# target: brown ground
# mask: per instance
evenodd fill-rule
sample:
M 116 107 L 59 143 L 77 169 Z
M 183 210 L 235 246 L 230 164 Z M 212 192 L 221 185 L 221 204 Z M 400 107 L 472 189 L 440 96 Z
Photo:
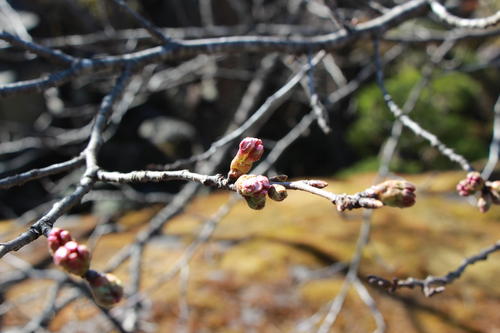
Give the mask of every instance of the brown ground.
M 189 312 L 188 326 L 192 332 L 291 332 L 334 297 L 341 287 L 345 271 L 332 274 L 321 274 L 321 269 L 339 262 L 348 262 L 352 256 L 360 225 L 360 211 L 353 211 L 342 216 L 324 199 L 303 193 L 294 192 L 282 203 L 271 202 L 263 211 L 251 211 L 242 202 L 220 223 L 211 243 L 202 247 L 190 264 L 187 300 Z M 424 279 L 428 274 L 442 275 L 457 267 L 464 257 L 475 253 L 500 239 L 500 209 L 496 207 L 486 214 L 481 214 L 465 200 L 454 193 L 453 188 L 463 173 L 446 173 L 408 178 L 418 186 L 417 204 L 410 209 L 383 208 L 375 212 L 371 241 L 365 251 L 360 271 L 361 278 L 374 274 L 389 278 L 413 276 Z M 403 290 L 391 295 L 365 284 L 385 317 L 388 332 L 406 333 L 437 332 L 500 332 L 500 285 L 496 283 L 500 274 L 500 254 L 494 254 L 488 260 L 469 267 L 465 274 L 442 294 L 427 299 L 417 290 Z M 158 285 L 158 278 L 170 269 L 202 224 L 228 197 L 228 193 L 217 193 L 197 199 L 185 212 L 166 226 L 164 233 L 178 237 L 158 237 L 145 249 L 142 288 L 148 291 L 152 302 L 144 304 L 143 331 L 174 332 L 185 326 L 179 318 L 180 278 Z M 8 290 L 5 296 L 11 306 L 3 310 L 3 327 L 22 324 L 40 312 L 52 281 L 30 279 Z M 130 241 L 156 209 L 128 213 L 119 223 L 127 232 L 102 236 L 95 251 L 92 268 L 102 269 L 113 255 Z M 347 298 L 345 306 L 334 327 L 335 332 L 372 332 L 376 326 L 370 311 L 352 288 Z M 101 317 L 95 319 L 96 309 L 88 300 L 81 298 L 57 314 L 50 327 L 54 331 L 70 327 L 77 319 L 79 327 L 90 327 L 104 332 L 109 323 Z M 372 183 L 373 174 L 355 176 L 345 180 L 331 180 L 328 189 L 335 192 L 357 192 Z M 47 256 L 45 238 L 19 252 L 21 257 L 35 263 Z M 63 223 L 76 235 L 82 235 L 96 223 L 94 218 L 84 217 Z M 3 240 L 12 237 L 7 232 L 20 231 L 10 223 L 0 225 Z M 128 267 L 126 263 L 116 273 L 128 284 Z M 13 269 L 4 259 L 0 264 L 2 275 Z M 112 312 L 119 313 L 124 302 Z

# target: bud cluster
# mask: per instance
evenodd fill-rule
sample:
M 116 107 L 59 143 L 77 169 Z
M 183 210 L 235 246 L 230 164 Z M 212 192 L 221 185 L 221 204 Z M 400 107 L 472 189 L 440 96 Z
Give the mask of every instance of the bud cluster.
M 249 207 L 258 210 L 264 208 L 266 200 L 266 194 L 271 199 L 275 201 L 282 201 L 288 196 L 285 186 L 278 184 L 271 184 L 267 177 L 260 175 L 249 175 L 245 174 L 240 176 L 236 181 L 235 186 L 238 193 L 244 197 Z
M 411 183 L 407 181 L 401 180 L 388 180 L 384 182 L 376 185 L 367 190 L 369 196 L 376 199 L 380 201 L 385 205 L 395 207 L 404 208 L 409 207 L 414 205 L 416 200 L 415 190 L 416 190 L 415 186 Z
M 462 180 L 457 184 L 456 188 L 460 196 L 467 196 L 472 195 L 478 191 L 480 191 L 483 187 L 485 183 L 481 176 L 478 172 L 469 172 L 466 177 L 466 178 Z
M 111 274 L 103 274 L 89 269 L 91 256 L 90 252 L 86 246 L 80 244 L 73 240 L 69 232 L 65 230 L 57 228 L 53 228 L 48 235 L 48 242 L 49 252 L 52 254 L 54 263 L 63 268 L 66 272 L 77 275 L 87 280 L 95 299 L 96 303 L 104 307 L 108 307 L 112 306 L 120 301 L 123 295 L 123 288 L 119 279 Z
M 85 245 L 81 245 L 74 241 L 68 231 L 57 228 L 53 228 L 48 235 L 48 242 L 49 250 L 53 257 L 54 263 L 62 267 L 65 271 L 82 277 L 87 271 L 89 269 L 91 256 L 89 251 Z

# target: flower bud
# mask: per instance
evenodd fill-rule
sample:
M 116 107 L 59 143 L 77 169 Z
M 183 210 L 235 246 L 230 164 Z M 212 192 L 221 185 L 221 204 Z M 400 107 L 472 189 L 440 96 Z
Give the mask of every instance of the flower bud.
M 93 270 L 89 270 L 84 277 L 88 282 L 91 289 L 92 294 L 97 304 L 103 307 L 109 308 L 115 305 L 122 299 L 123 295 L 123 288 L 122 283 L 115 275 L 111 274 L 104 274 Z
M 477 206 L 482 214 L 488 211 L 491 206 L 492 202 L 492 197 L 490 193 L 486 192 L 481 195 L 477 202 Z
M 484 181 L 481 177 L 481 175 L 477 172 L 472 172 L 468 173 L 466 178 L 462 180 L 457 184 L 456 188 L 460 196 L 468 196 L 474 194 L 476 191 L 481 190 L 484 185 Z
M 65 230 L 58 228 L 52 228 L 48 236 L 48 244 L 50 253 L 53 254 L 57 249 L 65 244 L 70 241 L 72 241 L 72 238 L 70 234 L 67 230 Z
M 229 179 L 234 180 L 238 179 L 240 176 L 249 172 L 254 162 L 258 161 L 261 157 L 264 151 L 264 147 L 262 142 L 260 139 L 247 137 L 240 142 L 239 149 L 236 155 L 233 159 L 230 166 L 230 170 L 228 175 Z
M 272 200 L 277 201 L 283 201 L 288 195 L 286 188 L 282 185 L 276 184 L 272 184 L 274 185 L 271 185 L 268 191 L 268 195 Z
M 384 205 L 402 208 L 407 207 L 414 206 L 416 197 L 415 194 L 415 186 L 409 182 L 405 181 L 395 180 L 389 180 L 374 186 L 367 191 L 375 198 L 383 202 Z
M 500 180 L 498 180 L 491 182 L 487 182 L 487 185 L 489 189 L 489 193 L 491 194 L 491 198 L 493 203 L 498 205 L 499 203 L 500 205 Z
M 69 241 L 55 251 L 53 255 L 53 259 L 55 264 L 60 266 L 68 272 L 79 276 L 83 276 L 89 270 L 90 262 L 90 253 L 85 245 L 80 245 L 74 241 Z
M 265 206 L 266 201 L 266 197 L 264 196 L 258 196 L 252 197 L 248 196 L 244 196 L 244 198 L 250 208 L 256 210 L 260 210 L 264 208 Z
M 235 184 L 235 186 L 239 194 L 246 197 L 265 197 L 270 187 L 269 181 L 267 177 L 261 175 L 255 176 L 257 175 L 243 175 L 238 178 Z
M 270 182 L 271 181 L 278 182 L 284 182 L 288 180 L 288 176 L 283 174 L 279 174 L 281 175 L 277 175 L 269 177 Z
M 324 188 L 328 186 L 328 183 L 324 181 L 320 180 L 304 180 L 303 183 L 304 181 L 307 185 L 312 186 L 318 188 Z

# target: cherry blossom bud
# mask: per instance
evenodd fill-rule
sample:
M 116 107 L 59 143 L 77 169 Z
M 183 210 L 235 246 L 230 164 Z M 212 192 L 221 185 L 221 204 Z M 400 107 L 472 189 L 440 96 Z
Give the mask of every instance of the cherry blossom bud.
M 68 272 L 79 276 L 83 276 L 89 270 L 90 262 L 90 253 L 85 245 L 81 245 L 74 241 L 69 241 L 55 251 L 53 255 L 53 259 L 55 264 L 60 266 Z
M 489 193 L 491 194 L 491 198 L 493 203 L 498 205 L 499 203 L 500 205 L 500 180 L 498 180 L 491 182 L 487 182 L 487 185 L 489 189 Z
M 253 197 L 265 197 L 270 187 L 269 179 L 266 177 L 261 175 L 255 176 L 257 175 L 243 175 L 238 178 L 235 184 L 237 190 L 242 196 Z
M 277 201 L 282 201 L 288 196 L 287 189 L 282 185 L 276 184 L 272 184 L 274 185 L 271 185 L 268 191 L 268 195 L 272 200 Z
M 324 188 L 328 186 L 328 183 L 324 181 L 320 180 L 305 180 L 302 182 L 304 182 L 309 185 L 318 188 Z
M 49 249 L 52 255 L 59 247 L 60 247 L 67 243 L 67 242 L 72 241 L 72 238 L 69 232 L 66 230 L 58 228 L 53 228 L 50 232 L 48 236 L 48 243 Z
M 490 193 L 486 192 L 487 193 L 483 193 L 477 202 L 477 206 L 482 214 L 488 211 L 491 206 L 492 202 L 492 197 Z
M 230 166 L 230 170 L 228 175 L 229 179 L 234 180 L 238 179 L 240 176 L 249 172 L 254 162 L 258 161 L 261 158 L 264 151 L 264 147 L 262 141 L 256 138 L 247 137 L 240 142 L 238 153 L 236 155 L 233 159 Z
M 368 191 L 373 197 L 383 202 L 384 205 L 402 208 L 413 206 L 415 203 L 416 196 L 415 195 L 415 186 L 409 182 L 405 181 L 397 180 L 389 180 L 379 184 L 371 187 Z
M 93 296 L 97 304 L 101 305 L 100 306 L 108 308 L 113 306 L 121 300 L 123 296 L 123 288 L 122 283 L 115 275 L 111 274 L 106 274 L 98 272 L 93 270 L 89 270 L 84 277 L 88 282 L 90 286 Z
M 471 172 L 469 173 L 468 173 L 466 178 L 462 180 L 457 184 L 456 188 L 460 196 L 468 196 L 474 194 L 476 191 L 481 190 L 484 185 L 484 180 L 483 180 L 478 172 Z
M 248 196 L 244 196 L 244 198 L 250 208 L 256 210 L 260 210 L 264 208 L 265 206 L 266 201 L 266 197 L 264 196 L 258 196 L 252 197 Z

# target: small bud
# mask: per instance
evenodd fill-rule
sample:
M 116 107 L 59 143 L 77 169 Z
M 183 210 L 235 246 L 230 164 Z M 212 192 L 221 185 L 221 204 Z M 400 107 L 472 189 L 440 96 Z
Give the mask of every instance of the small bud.
M 471 172 L 469 173 L 468 173 L 466 178 L 462 180 L 457 184 L 456 188 L 460 196 L 468 196 L 473 194 L 477 191 L 481 190 L 484 185 L 484 180 L 483 180 L 478 172 Z
M 491 195 L 492 202 L 497 205 L 500 204 L 500 180 L 498 180 L 491 182 L 487 182 L 486 186 L 487 184 L 489 191 L 489 192 Z
M 389 180 L 379 184 L 372 187 L 367 191 L 376 199 L 382 201 L 384 205 L 402 208 L 413 206 L 415 203 L 416 196 L 415 195 L 415 186 L 409 182 L 405 181 L 395 180 Z
M 477 202 L 477 206 L 482 214 L 486 212 L 490 209 L 492 202 L 492 198 L 490 193 L 486 192 L 481 195 Z
M 283 174 L 279 175 L 277 175 L 269 177 L 269 180 L 275 182 L 284 182 L 288 180 L 288 176 Z
M 53 228 L 50 232 L 47 238 L 48 238 L 48 244 L 50 253 L 53 254 L 57 249 L 65 244 L 70 241 L 72 241 L 72 238 L 70 234 L 67 230 L 65 230 L 58 228 Z
M 234 180 L 238 179 L 240 176 L 249 172 L 254 162 L 258 161 L 261 158 L 264 151 L 264 147 L 262 142 L 260 139 L 247 137 L 240 142 L 239 149 L 236 155 L 233 159 L 230 166 L 230 170 L 228 175 L 229 179 Z
M 288 196 L 287 189 L 282 185 L 276 184 L 272 184 L 274 185 L 271 185 L 268 191 L 268 195 L 272 200 L 277 201 L 282 201 Z
M 89 270 L 84 277 L 88 282 L 90 286 L 92 294 L 97 304 L 104 307 L 108 308 L 113 306 L 121 300 L 123 296 L 123 288 L 122 283 L 115 275 L 111 274 L 104 274 L 93 270 Z
M 243 196 L 256 197 L 261 197 L 266 195 L 270 187 L 269 179 L 266 177 L 261 175 L 255 176 L 257 175 L 243 175 L 238 178 L 235 184 L 235 186 L 239 194 Z
M 83 276 L 89 270 L 90 262 L 90 253 L 85 245 L 80 245 L 74 241 L 69 241 L 55 251 L 53 255 L 53 259 L 55 264 L 60 266 L 68 272 L 79 276 Z
M 250 208 L 256 210 L 260 210 L 264 208 L 265 206 L 266 201 L 266 197 L 264 196 L 255 196 L 257 197 L 244 196 L 244 198 Z
M 318 188 L 324 188 L 328 186 L 328 183 L 324 181 L 320 180 L 305 180 L 302 182 L 304 182 L 309 185 Z

